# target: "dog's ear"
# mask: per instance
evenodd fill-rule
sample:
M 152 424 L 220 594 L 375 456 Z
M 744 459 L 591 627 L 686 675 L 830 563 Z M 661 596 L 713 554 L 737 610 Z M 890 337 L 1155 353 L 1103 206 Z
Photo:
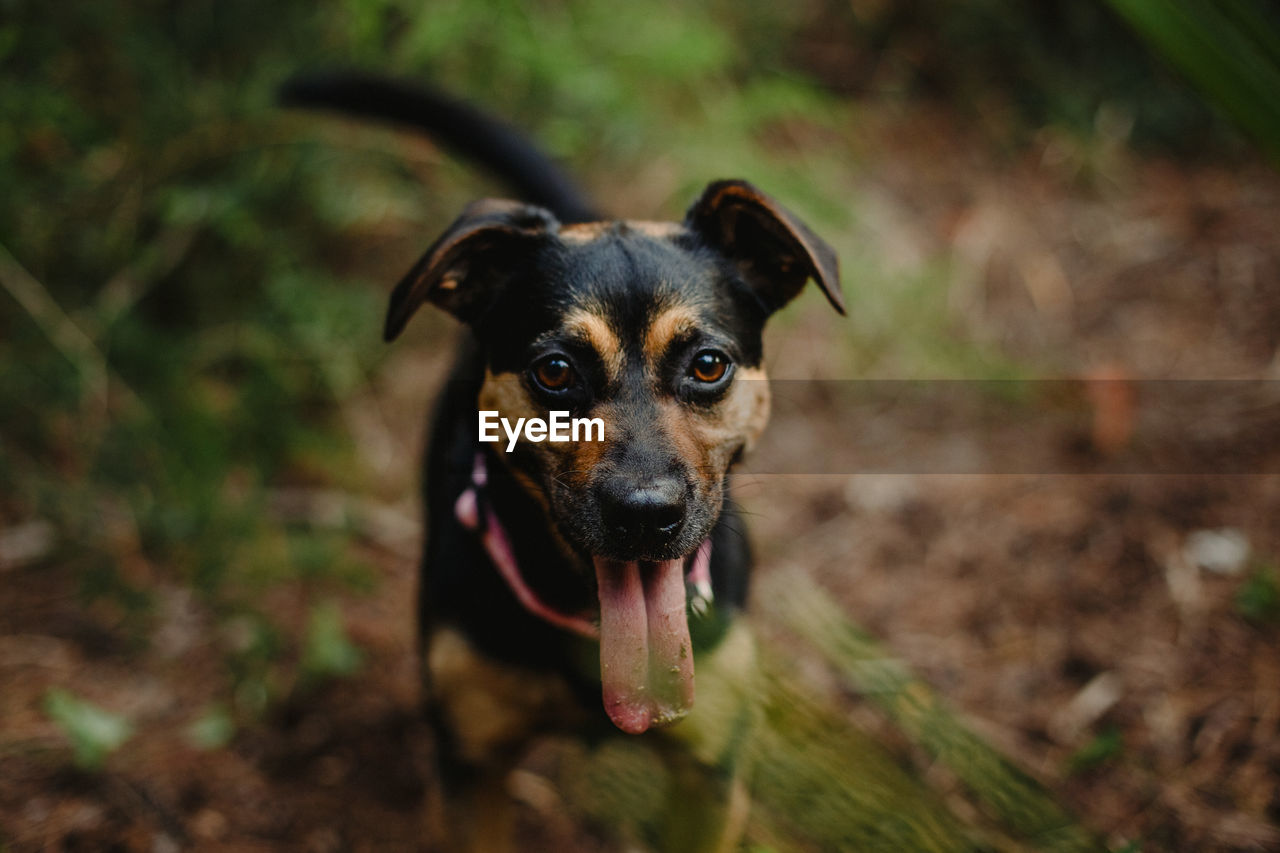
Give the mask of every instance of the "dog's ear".
M 558 221 L 545 208 L 504 200 L 486 199 L 472 203 L 428 250 L 396 287 L 392 294 L 383 337 L 389 342 L 399 335 L 410 318 L 424 301 L 430 301 L 467 323 L 475 324 L 493 303 L 503 285 L 517 267 L 558 230 Z
M 814 279 L 836 311 L 844 315 L 845 309 L 839 279 L 838 260 L 834 250 L 785 208 L 747 182 L 739 180 L 721 180 L 709 185 L 687 213 L 684 225 L 738 266 L 745 280 L 755 291 L 768 311 L 772 313 L 793 299 L 809 278 Z

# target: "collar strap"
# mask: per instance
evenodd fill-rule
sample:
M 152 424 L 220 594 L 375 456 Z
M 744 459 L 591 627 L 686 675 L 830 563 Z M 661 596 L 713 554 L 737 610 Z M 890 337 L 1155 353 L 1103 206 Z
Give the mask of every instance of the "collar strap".
M 565 614 L 544 602 L 523 578 L 505 529 L 490 505 L 480 502 L 488 477 L 483 452 L 478 450 L 474 459 L 470 485 L 459 496 L 455 504 L 455 518 L 466 528 L 479 533 L 486 552 L 502 578 L 525 609 L 546 622 L 592 640 L 599 640 L 599 627 L 587 616 Z M 711 601 L 710 565 L 711 541 L 709 537 L 698 549 L 688 576 L 695 589 L 693 605 L 696 612 L 703 613 Z
M 477 451 L 473 465 L 471 484 L 459 497 L 455 504 L 455 515 L 463 526 L 479 533 L 488 556 L 519 601 L 528 611 L 545 621 L 589 639 L 599 640 L 599 627 L 584 616 L 565 614 L 546 604 L 525 581 L 520 571 L 506 531 L 490 505 L 481 506 L 480 494 L 487 482 L 487 471 L 482 451 Z

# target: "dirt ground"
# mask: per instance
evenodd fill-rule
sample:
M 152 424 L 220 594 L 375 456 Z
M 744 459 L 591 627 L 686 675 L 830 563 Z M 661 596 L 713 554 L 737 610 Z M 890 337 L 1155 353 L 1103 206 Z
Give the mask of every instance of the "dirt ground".
M 1280 850 L 1280 623 L 1249 608 L 1248 588 L 1280 555 L 1280 443 L 1274 406 L 1258 474 L 1110 474 L 1105 460 L 1120 457 L 1141 403 L 1123 395 L 1094 397 L 1093 428 L 1076 435 L 1051 426 L 1029 428 L 1017 439 L 1053 473 L 997 475 L 942 473 L 743 477 L 740 485 L 762 574 L 796 567 L 812 574 L 858 622 L 935 687 L 972 727 L 1053 791 L 1083 823 L 1113 842 L 1136 839 L 1144 850 Z M 185 734 L 196 711 L 225 697 L 223 659 L 205 638 L 213 618 L 180 589 L 161 591 L 157 627 L 167 642 L 137 649 L 121 639 L 110 611 L 80 605 L 70 565 L 34 564 L 0 574 L 0 847 L 16 850 L 417 850 L 430 778 L 431 736 L 417 714 L 412 473 L 403 466 L 386 488 L 400 500 L 356 539 L 359 556 L 381 572 L 376 591 L 343 603 L 347 629 L 366 657 L 359 675 L 297 696 L 219 749 L 198 750 Z M 1181 379 L 1280 378 L 1280 176 L 1261 164 L 1201 165 L 1136 159 L 1120 150 L 1082 151 L 1049 137 L 1011 164 L 943 116 L 869 116 L 861 130 L 863 229 L 906 271 L 946 252 L 955 259 L 954 311 L 966 334 L 1061 377 Z M 63 737 L 41 712 L 43 695 L 56 684 L 138 721 L 138 735 L 96 775 L 71 771 Z M 423 408 L 445 362 L 442 352 L 406 349 L 382 376 L 381 404 L 404 447 L 416 447 Z M 813 297 L 798 318 L 770 341 L 772 373 L 790 378 L 824 377 L 824 343 L 845 332 Z M 269 604 L 284 630 L 300 629 L 306 617 L 301 597 L 280 589 Z M 1227 531 L 1248 555 L 1219 566 L 1205 550 L 1203 531 Z M 807 428 L 782 409 L 770 430 L 798 436 Z M 857 311 L 858 271 L 845 268 L 850 303 Z

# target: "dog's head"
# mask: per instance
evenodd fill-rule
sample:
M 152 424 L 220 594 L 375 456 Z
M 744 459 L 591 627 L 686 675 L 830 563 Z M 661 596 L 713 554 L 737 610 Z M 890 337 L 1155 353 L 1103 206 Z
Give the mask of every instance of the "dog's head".
M 730 465 L 761 433 L 768 416 L 769 398 L 762 365 L 761 337 L 765 321 L 813 278 L 836 310 L 843 312 L 836 257 L 831 249 L 788 211 L 744 181 L 720 181 L 709 186 L 680 223 L 606 222 L 561 226 L 546 209 L 514 202 L 487 200 L 472 204 L 413 268 L 393 293 L 385 337 L 395 338 L 421 303 L 431 301 L 469 325 L 480 343 L 487 370 L 478 405 L 509 420 L 547 418 L 554 410 L 603 421 L 603 440 L 565 442 L 518 440 L 511 454 L 498 454 L 546 513 L 571 562 L 593 567 L 601 606 L 602 669 L 607 709 L 618 726 L 633 732 L 680 716 L 691 700 L 692 668 L 685 612 L 684 571 L 720 517 Z

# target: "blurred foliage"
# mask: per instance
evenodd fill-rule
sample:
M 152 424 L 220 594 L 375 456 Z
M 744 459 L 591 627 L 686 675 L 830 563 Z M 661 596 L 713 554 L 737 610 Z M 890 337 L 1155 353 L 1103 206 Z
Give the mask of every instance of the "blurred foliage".
M 832 5 L 828 15 L 852 45 L 852 50 L 823 52 L 812 63 L 820 74 L 842 89 L 891 97 L 923 96 L 941 99 L 975 117 L 992 135 L 1019 143 L 1047 124 L 1083 137 L 1119 135 L 1133 145 L 1191 156 L 1234 147 L 1234 135 L 1183 79 L 1153 54 L 1112 9 L 1145 7 L 1150 21 L 1172 18 L 1168 0 L 1088 2 L 1073 0 L 975 0 L 971 2 L 922 0 L 857 0 Z M 1211 55 L 1213 36 L 1206 32 L 1198 39 L 1202 57 Z M 1174 6 L 1204 8 L 1203 16 L 1221 17 L 1206 4 L 1184 2 Z M 1240 0 L 1229 5 L 1239 9 L 1259 5 Z M 820 43 L 830 38 L 829 31 L 812 35 Z M 1272 14 L 1271 40 L 1277 31 Z
M 296 69 L 357 61 L 448 80 L 462 91 L 481 91 L 575 156 L 637 157 L 673 126 L 687 127 L 686 149 L 699 140 L 686 114 L 707 111 L 734 130 L 801 111 L 816 98 L 805 85 L 769 77 L 739 90 L 733 71 L 750 58 L 704 7 L 671 7 L 672 21 L 634 7 L 442 3 L 423 16 L 414 5 L 385 2 L 112 4 L 72 0 L 64 5 L 9 1 L 0 35 L 0 95 L 8 120 L 0 128 L 0 177 L 8 201 L 0 211 L 0 279 L 5 307 L 0 313 L 0 406 L 6 414 L 0 454 L 0 510 L 7 521 L 38 517 L 55 523 L 60 558 L 74 566 L 86 600 L 110 599 L 144 631 L 153 587 L 162 581 L 192 586 L 233 626 L 228 661 L 243 708 L 258 709 L 283 682 L 274 669 L 289 642 L 257 607 L 265 584 L 350 580 L 340 545 L 312 530 L 292 530 L 269 510 L 271 488 L 294 483 L 364 485 L 336 412 L 362 386 L 377 360 L 381 289 L 354 281 L 348 271 L 367 231 L 391 217 L 403 230 L 442 223 L 450 211 L 396 202 L 385 161 L 326 151 L 289 127 L 270 107 L 274 86 Z M 357 657 L 338 632 L 332 609 L 320 609 L 301 643 L 304 668 L 330 674 L 349 671 Z M 397 170 L 402 193 L 418 193 L 415 176 Z M 705 141 L 701 155 L 703 172 L 719 153 Z M 762 152 L 744 170 L 769 168 Z
M 86 770 L 98 770 L 108 756 L 122 746 L 133 734 L 133 726 L 128 720 L 81 699 L 62 689 L 51 689 L 45 697 L 45 713 L 62 731 L 72 745 L 75 765 Z
M 187 740 L 195 747 L 206 750 L 218 749 L 228 744 L 234 736 L 236 729 L 234 718 L 224 707 L 217 705 L 207 709 L 189 725 L 186 732 Z
M 226 653 L 238 710 L 256 713 L 293 682 L 281 668 L 293 659 L 309 672 L 343 673 L 358 659 L 330 609 L 317 609 L 306 637 L 286 636 L 259 604 L 271 586 L 302 583 L 318 596 L 336 588 L 368 589 L 370 575 L 349 559 L 343 531 L 318 531 L 272 512 L 272 490 L 294 485 L 370 489 L 342 420 L 342 407 L 363 392 L 384 351 L 377 338 L 384 287 L 364 282 L 368 240 L 400 239 L 412 252 L 475 189 L 475 177 L 431 199 L 413 167 L 379 152 L 375 131 L 349 150 L 315 138 L 334 122 L 286 117 L 272 105 L 274 87 L 299 69 L 356 63 L 436 79 L 527 124 L 558 152 L 591 163 L 639 161 L 660 144 L 679 152 L 690 186 L 724 168 L 790 183 L 799 166 L 769 154 L 761 134 L 774 123 L 796 115 L 824 122 L 839 113 L 812 83 L 780 71 L 782 13 L 761 2 L 734 12 L 737 28 L 722 26 L 715 4 L 668 4 L 665 14 L 629 6 L 441 2 L 424 16 L 416 4 L 363 0 L 319 4 L 226 2 L 102 4 L 79 0 L 57 5 L 8 0 L 0 33 L 0 95 L 8 120 L 0 128 L 0 176 L 7 202 L 0 211 L 0 359 L 0 403 L 6 422 L 0 445 L 0 519 L 52 521 L 59 559 L 74 570 L 86 601 L 110 601 L 145 638 L 157 584 L 191 587 L 229 627 Z M 742 140 L 726 153 L 722 139 Z
M 1280 623 L 1280 574 L 1273 565 L 1265 565 L 1253 571 L 1237 591 L 1235 601 L 1237 611 L 1247 619 L 1257 624 Z
M 360 651 L 349 639 L 342 621 L 342 614 L 336 602 L 326 602 L 313 608 L 309 618 L 307 634 L 301 664 L 304 675 L 313 679 L 320 679 L 348 675 L 359 669 L 362 659 Z
M 0 210 L 0 359 L 0 404 L 6 419 L 0 446 L 0 520 L 39 518 L 55 523 L 58 558 L 76 571 L 85 600 L 118 604 L 134 633 L 145 633 L 157 584 L 190 586 L 225 620 L 255 620 L 262 586 L 301 579 L 322 585 L 346 581 L 333 548 L 317 559 L 312 530 L 292 531 L 269 510 L 270 489 L 288 483 L 360 484 L 349 441 L 338 424 L 338 405 L 359 386 L 377 359 L 378 294 L 344 275 L 330 246 L 339 227 L 314 203 L 317 152 L 262 119 L 277 80 L 298 62 L 316 61 L 342 44 L 341 21 L 304 3 L 70 3 L 7 2 L 0 38 L 0 95 L 8 120 L 0 128 L 0 176 L 8 202 Z M 226 652 L 236 679 L 257 677 L 279 644 L 251 642 Z
M 1180 0 L 1109 0 L 1111 6 L 1120 14 L 1171 63 L 1199 87 L 1212 102 L 1255 139 L 1275 159 L 1280 158 L 1280 28 L 1280 7 L 1262 0 L 1232 0 L 1210 4 Z
M 1019 770 L 974 732 L 914 673 L 849 621 L 823 590 L 801 572 L 783 570 L 764 576 L 756 589 L 756 612 L 788 633 L 788 656 L 762 655 L 751 685 L 732 684 L 734 714 L 753 708 L 751 735 L 737 748 L 737 768 L 751 796 L 746 837 L 753 849 L 776 851 L 1052 851 L 1090 853 L 1109 848 L 1071 818 L 1040 783 Z M 696 792 L 713 789 L 713 779 L 686 780 L 678 763 L 671 767 L 638 741 L 607 740 L 597 748 L 575 745 L 559 763 L 557 779 L 569 809 L 659 850 L 700 849 L 690 844 L 670 843 L 669 825 L 683 811 L 710 813 L 709 801 Z M 836 691 L 857 697 L 856 704 L 883 710 L 895 728 L 868 730 L 850 722 L 849 703 L 832 702 L 825 672 L 818 679 L 797 671 L 795 648 L 804 648 L 806 662 L 832 667 Z M 710 700 L 717 709 L 721 684 L 699 682 L 699 703 Z M 904 735 L 912 748 L 904 749 L 898 735 Z
M 849 85 L 880 93 L 900 85 L 903 96 L 933 90 L 1028 132 L 1054 121 L 1094 133 L 1107 104 L 1133 117 L 1134 137 L 1194 146 L 1215 133 L 1210 113 L 1156 68 L 1118 21 L 1093 3 L 1004 1 L 775 4 L 759 0 L 637 3 L 441 0 L 427 7 L 401 0 L 123 2 L 0 0 L 0 185 L 6 189 L 0 213 L 0 522 L 48 521 L 57 533 L 47 563 L 74 574 L 85 601 L 113 606 L 125 628 L 150 641 L 158 587 L 190 589 L 213 617 L 229 680 L 226 706 L 203 711 L 188 734 L 212 748 L 307 678 L 351 674 L 361 659 L 332 600 L 343 592 L 368 590 L 372 574 L 353 554 L 345 534 L 280 515 L 272 505 L 275 490 L 295 486 L 377 491 L 347 432 L 342 411 L 365 393 L 384 353 L 378 337 L 385 286 L 398 271 L 379 265 L 406 263 L 482 181 L 436 159 L 413 160 L 378 131 L 338 131 L 334 121 L 281 115 L 272 105 L 273 88 L 295 70 L 351 64 L 436 81 L 511 118 L 592 179 L 641 194 L 651 182 L 662 191 L 648 202 L 673 214 L 709 178 L 742 174 L 782 197 L 827 233 L 846 236 L 855 220 L 846 132 L 852 115 L 839 69 L 873 68 Z M 945 273 L 931 270 L 902 286 L 867 295 L 846 360 L 856 369 L 892 346 L 936 347 L 931 364 L 991 364 L 982 354 L 957 353 L 941 297 Z M 60 691 L 45 706 L 73 742 L 80 764 L 93 767 L 130 735 L 128 723 Z M 992 811 L 1036 828 L 1060 817 L 1003 764 L 980 764 L 1001 782 Z M 285 625 L 268 604 L 273 589 L 301 589 L 307 625 Z M 884 279 L 873 251 L 839 235 L 834 242 L 872 286 Z M 819 35 L 844 41 L 830 68 L 798 55 Z M 969 736 L 932 741 L 935 752 L 979 748 Z M 850 799 L 829 793 L 812 801 L 843 809 Z M 809 800 L 778 801 L 780 816 Z
M 1072 773 L 1083 773 L 1114 760 L 1122 754 L 1124 747 L 1123 736 L 1119 729 L 1109 725 L 1074 753 L 1069 759 L 1067 770 Z
M 910 668 L 887 653 L 879 644 L 845 616 L 840 609 L 813 581 L 795 571 L 768 576 L 756 600 L 768 600 L 767 611 L 814 649 L 854 689 L 881 709 L 906 737 L 954 774 L 975 802 L 1002 830 L 1026 841 L 1032 849 L 1050 851 L 1086 851 L 1099 849 L 1099 842 L 1075 822 L 1040 784 L 1019 769 L 971 730 Z M 900 845 L 881 849 L 903 849 Z
M 437 81 L 494 108 L 534 134 L 542 144 L 588 175 L 604 169 L 614 175 L 652 168 L 655 158 L 678 158 L 673 214 L 712 176 L 747 173 L 762 184 L 787 185 L 836 214 L 835 201 L 816 191 L 819 185 L 803 177 L 814 165 L 780 156 L 773 131 L 791 121 L 833 128 L 847 111 L 840 101 L 788 66 L 788 35 L 800 25 L 796 10 L 758 0 L 732 4 L 719 0 L 690 3 L 611 4 L 588 0 L 533 4 L 507 0 L 441 0 L 425 15 L 418 4 L 402 0 L 361 0 L 347 4 L 363 46 L 355 60 L 374 67 L 400 69 Z

